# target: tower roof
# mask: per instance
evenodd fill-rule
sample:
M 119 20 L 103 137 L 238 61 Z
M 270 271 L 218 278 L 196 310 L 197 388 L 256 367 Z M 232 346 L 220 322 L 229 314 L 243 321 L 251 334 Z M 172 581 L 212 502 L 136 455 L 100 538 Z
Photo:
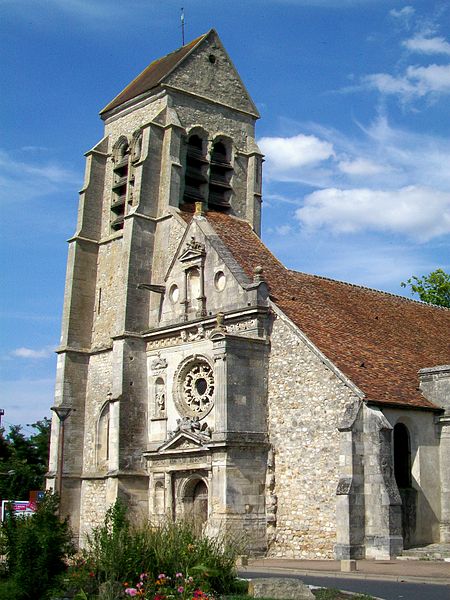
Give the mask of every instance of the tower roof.
M 213 40 L 221 46 L 222 45 L 217 34 L 213 28 L 211 30 L 195 39 L 189 43 L 170 53 L 165 56 L 154 61 L 143 71 L 119 94 L 104 108 L 100 111 L 100 115 L 104 116 L 105 114 L 118 107 L 148 93 L 163 83 L 168 83 L 169 76 L 177 70 L 182 64 L 201 44 L 207 40 Z M 227 57 L 230 69 L 234 71 L 234 83 L 242 87 L 243 92 L 243 96 L 246 96 L 247 111 L 254 115 L 255 117 L 259 117 L 258 112 L 243 84 L 229 57 Z M 196 87 L 196 93 L 201 96 L 201 92 Z M 217 99 L 216 95 L 212 95 L 211 99 Z M 192 85 L 198 82 L 191 82 Z

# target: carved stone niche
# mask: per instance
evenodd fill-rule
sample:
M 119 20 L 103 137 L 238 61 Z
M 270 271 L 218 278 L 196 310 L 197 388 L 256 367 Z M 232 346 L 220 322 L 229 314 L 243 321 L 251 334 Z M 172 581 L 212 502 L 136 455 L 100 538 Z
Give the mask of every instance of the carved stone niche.
M 164 379 L 161 377 L 156 377 L 154 384 L 154 402 L 153 413 L 154 417 L 158 418 L 162 418 L 166 417 L 166 385 Z

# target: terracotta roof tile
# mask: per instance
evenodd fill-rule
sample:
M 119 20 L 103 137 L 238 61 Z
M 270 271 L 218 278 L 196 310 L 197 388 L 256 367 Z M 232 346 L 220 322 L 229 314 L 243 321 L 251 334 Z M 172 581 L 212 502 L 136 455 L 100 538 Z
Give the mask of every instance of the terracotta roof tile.
M 206 217 L 247 275 L 252 278 L 253 270 L 258 264 L 264 268 L 263 276 L 268 285 L 272 299 L 279 307 L 338 368 L 365 393 L 367 401 L 383 404 L 400 405 L 404 407 L 436 409 L 436 405 L 425 399 L 418 389 L 418 369 L 450 363 L 450 310 L 429 305 L 390 294 L 320 277 L 287 270 L 268 250 L 246 222 L 222 213 L 209 212 Z

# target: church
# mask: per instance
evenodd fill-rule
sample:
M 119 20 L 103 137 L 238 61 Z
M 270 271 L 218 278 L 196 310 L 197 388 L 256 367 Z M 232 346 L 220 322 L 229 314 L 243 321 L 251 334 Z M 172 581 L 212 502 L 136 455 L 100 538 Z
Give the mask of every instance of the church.
M 298 558 L 389 559 L 411 546 L 450 540 L 450 310 L 371 289 L 286 269 L 260 240 L 263 157 L 255 140 L 256 108 L 216 32 L 212 30 L 163 58 L 154 61 L 101 111 L 105 135 L 86 155 L 86 170 L 75 234 L 70 240 L 47 485 L 61 493 L 61 513 L 68 516 L 80 544 L 118 497 L 124 501 L 135 519 L 193 518 L 208 533 L 226 532 L 244 537 L 248 554 Z

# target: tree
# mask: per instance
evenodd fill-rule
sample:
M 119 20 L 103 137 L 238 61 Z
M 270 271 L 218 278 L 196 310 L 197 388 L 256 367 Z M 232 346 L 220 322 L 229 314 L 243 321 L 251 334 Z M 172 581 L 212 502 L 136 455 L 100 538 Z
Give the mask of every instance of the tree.
M 30 425 L 37 432 L 26 438 L 20 426 L 10 426 L 9 432 L 5 436 L 5 430 L 0 428 L 0 498 L 4 500 L 27 500 L 31 490 L 42 490 L 44 486 L 44 479 L 48 464 L 48 453 L 51 421 L 47 417 Z
M 402 287 L 410 286 L 412 294 L 418 294 L 421 301 L 450 308 L 450 274 L 439 268 L 427 275 L 420 277 L 413 276 L 405 282 L 401 282 Z

